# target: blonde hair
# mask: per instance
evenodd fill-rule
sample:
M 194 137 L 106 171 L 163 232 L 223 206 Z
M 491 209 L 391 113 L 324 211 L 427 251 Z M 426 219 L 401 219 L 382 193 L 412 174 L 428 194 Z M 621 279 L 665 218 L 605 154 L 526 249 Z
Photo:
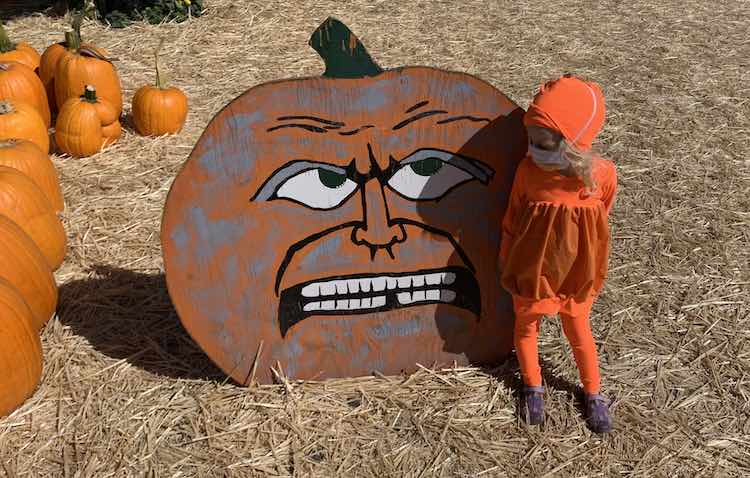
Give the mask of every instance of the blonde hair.
M 590 150 L 582 150 L 576 147 L 564 138 L 561 142 L 562 151 L 564 155 L 569 162 L 575 175 L 579 177 L 585 185 L 585 189 L 588 194 L 595 193 L 597 186 L 593 173 L 593 165 L 594 159 L 599 156 L 594 152 Z

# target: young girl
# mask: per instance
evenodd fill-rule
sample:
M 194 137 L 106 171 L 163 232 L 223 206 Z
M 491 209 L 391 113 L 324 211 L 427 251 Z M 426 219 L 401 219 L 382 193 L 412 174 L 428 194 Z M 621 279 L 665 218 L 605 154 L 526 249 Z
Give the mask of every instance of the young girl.
M 541 424 L 544 419 L 543 387 L 537 349 L 537 337 L 542 316 L 559 314 L 564 332 L 571 345 L 585 394 L 587 420 L 592 430 L 603 434 L 611 430 L 608 402 L 599 392 L 600 382 L 597 353 L 589 322 L 592 305 L 606 278 L 609 247 L 608 217 L 616 192 L 616 172 L 613 164 L 591 153 L 591 144 L 603 126 L 605 115 L 604 98 L 598 85 L 568 75 L 543 85 L 524 116 L 529 138 L 529 153 L 518 167 L 502 228 L 503 234 L 500 257 L 503 269 L 502 286 L 512 294 L 515 314 L 514 342 L 524 384 L 522 406 L 529 424 Z

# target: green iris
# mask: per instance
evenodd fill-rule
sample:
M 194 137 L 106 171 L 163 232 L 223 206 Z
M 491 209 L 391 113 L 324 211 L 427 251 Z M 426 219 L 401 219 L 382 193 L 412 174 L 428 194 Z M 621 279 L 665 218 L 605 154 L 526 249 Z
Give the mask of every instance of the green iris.
M 347 178 L 346 174 L 340 173 L 335 172 L 327 169 L 319 168 L 318 173 L 319 179 L 323 185 L 329 188 L 333 189 L 341 187 L 345 182 Z
M 435 174 L 443 167 L 444 163 L 443 161 L 437 158 L 430 157 L 414 162 L 408 164 L 416 174 L 423 176 L 431 176 Z

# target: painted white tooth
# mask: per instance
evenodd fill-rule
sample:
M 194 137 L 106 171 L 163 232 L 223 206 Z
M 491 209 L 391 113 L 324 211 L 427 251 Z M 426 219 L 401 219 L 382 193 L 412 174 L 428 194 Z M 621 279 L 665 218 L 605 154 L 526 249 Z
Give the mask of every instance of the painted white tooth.
M 412 294 L 409 292 L 401 292 L 397 294 L 397 298 L 400 304 L 408 304 L 412 303 Z
M 318 297 L 320 293 L 320 288 L 318 283 L 312 283 L 314 284 L 309 284 L 302 288 L 302 289 L 301 293 L 303 297 Z
M 335 283 L 336 290 L 337 294 L 342 294 L 342 295 L 347 293 L 347 281 L 343 280 L 337 280 L 339 281 L 334 281 Z
M 372 307 L 375 308 L 385 306 L 386 302 L 386 297 L 384 296 L 379 296 L 372 298 Z
M 371 288 L 371 280 L 369 279 L 359 279 L 359 283 L 361 291 L 364 292 L 369 292 Z
M 347 283 L 348 293 L 355 293 L 359 292 L 360 288 L 360 283 L 358 279 L 349 279 L 351 280 L 347 280 Z
M 385 290 L 386 286 L 386 278 L 384 277 L 377 277 L 372 280 L 372 290 L 375 291 L 381 291 Z
M 335 309 L 338 310 L 345 310 L 349 308 L 349 302 L 346 298 L 342 300 L 337 300 L 336 303 Z
M 395 289 L 397 286 L 397 279 L 393 277 L 386 277 L 387 290 L 388 289 Z
M 425 291 L 414 291 L 412 295 L 412 300 L 415 302 L 420 301 L 424 301 L 425 299 Z
M 443 273 L 442 282 L 447 285 L 451 284 L 455 281 L 456 277 L 455 273 L 451 272 L 445 272 L 447 273 Z
M 336 289 L 335 282 L 325 282 L 319 284 L 320 294 L 325 296 L 326 295 L 332 295 L 336 293 Z
M 443 302 L 450 302 L 454 301 L 456 297 L 456 293 L 454 291 L 450 290 L 441 290 L 440 293 L 440 300 Z
M 360 299 L 352 298 L 354 299 L 349 299 L 349 309 L 357 309 L 361 308 L 360 301 L 361 303 Z
M 440 273 L 433 273 L 425 276 L 426 283 L 429 285 L 436 285 L 440 284 L 442 276 L 442 274 Z
M 311 311 L 320 310 L 321 306 L 321 302 L 310 302 L 304 305 L 303 310 L 306 311 Z
M 420 287 L 424 285 L 425 281 L 425 277 L 424 275 L 421 275 L 417 276 L 413 276 L 412 279 L 412 283 L 413 287 Z
M 371 308 L 371 298 L 367 297 L 361 299 L 360 306 L 362 308 Z
M 398 286 L 400 288 L 407 288 L 411 287 L 411 277 L 406 276 L 408 277 L 401 277 L 397 278 Z
M 436 301 L 440 300 L 440 291 L 436 289 L 434 290 L 430 290 L 426 291 L 426 299 L 432 301 Z
M 321 310 L 334 310 L 336 306 L 336 301 L 332 300 L 326 300 L 328 301 L 323 301 L 321 304 Z

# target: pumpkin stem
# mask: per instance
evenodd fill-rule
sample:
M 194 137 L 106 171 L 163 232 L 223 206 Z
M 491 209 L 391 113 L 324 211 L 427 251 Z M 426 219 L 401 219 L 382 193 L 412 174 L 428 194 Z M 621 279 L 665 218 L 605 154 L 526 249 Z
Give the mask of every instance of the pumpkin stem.
M 91 103 L 96 103 L 97 101 L 96 90 L 95 86 L 91 85 L 86 85 L 85 88 L 84 93 L 81 97 L 85 100 Z
M 6 101 L 0 101 L 0 115 L 7 114 L 11 113 L 15 111 L 12 104 L 10 102 Z
M 373 60 L 361 42 L 350 30 L 347 26 L 337 19 L 329 16 L 313 33 L 308 43 L 324 60 L 326 68 L 322 76 L 334 78 L 358 78 L 377 75 L 383 72 L 382 68 Z
M 4 71 L 8 71 L 8 70 L 10 67 L 11 66 L 7 63 L 0 63 L 0 70 Z
M 79 35 L 74 31 L 65 31 L 65 45 L 68 50 L 72 51 L 76 51 L 80 48 L 81 44 L 81 40 Z
M 0 53 L 4 53 L 9 52 L 15 50 L 16 45 L 12 42 L 9 38 L 3 27 L 2 23 L 0 21 Z
M 166 89 L 168 86 L 168 82 L 167 75 L 162 73 L 159 66 L 159 53 L 162 47 L 164 42 L 164 38 L 161 38 L 157 47 L 154 52 L 154 57 L 156 76 L 156 86 L 160 89 Z

